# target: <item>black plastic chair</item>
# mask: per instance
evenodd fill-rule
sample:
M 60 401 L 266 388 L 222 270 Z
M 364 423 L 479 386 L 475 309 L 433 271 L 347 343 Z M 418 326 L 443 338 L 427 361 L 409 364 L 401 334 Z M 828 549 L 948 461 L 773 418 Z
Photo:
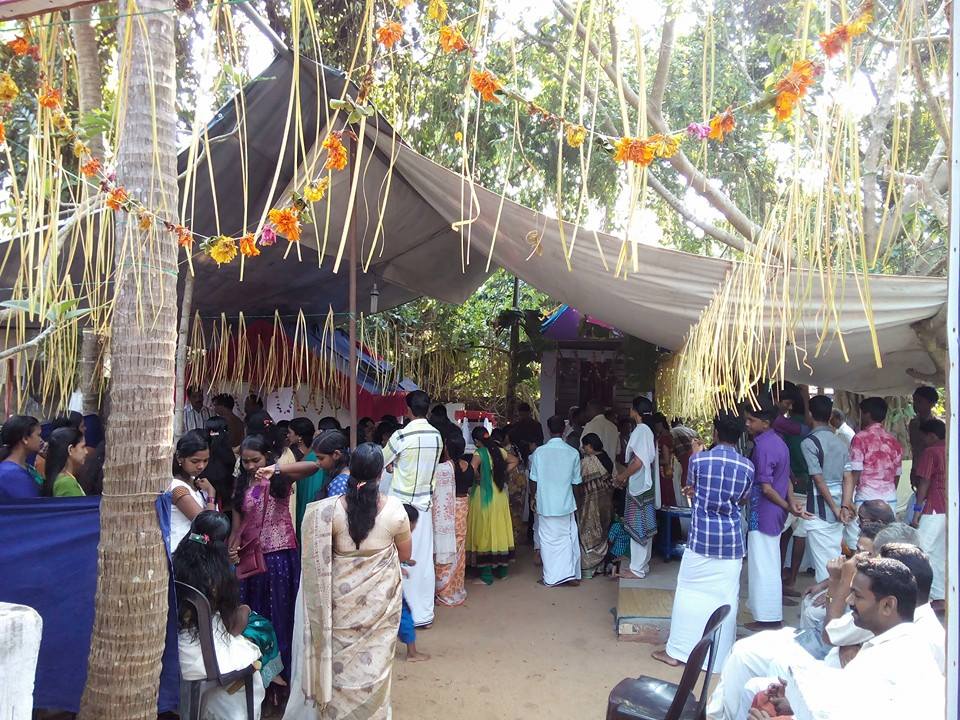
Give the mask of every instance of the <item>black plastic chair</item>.
M 259 669 L 254 665 L 224 674 L 220 672 L 214 645 L 213 634 L 212 612 L 207 597 L 197 589 L 183 582 L 175 581 L 178 602 L 184 602 L 193 607 L 196 616 L 200 646 L 206 674 L 206 678 L 199 680 L 184 680 L 181 676 L 181 684 L 187 686 L 187 693 L 181 692 L 180 717 L 189 720 L 200 720 L 202 708 L 201 688 L 204 682 L 216 682 L 219 686 L 227 688 L 241 680 L 244 684 L 248 720 L 255 720 L 253 677 Z M 185 699 L 188 707 L 182 707 Z
M 730 612 L 730 605 L 723 605 L 714 611 L 706 623 L 702 637 L 689 655 L 680 683 L 676 684 L 646 676 L 623 679 L 611 692 L 608 699 L 606 720 L 702 720 L 705 716 L 705 709 L 709 684 L 716 656 L 716 647 L 720 627 Z M 695 696 L 693 691 L 699 677 L 706 658 L 707 665 L 699 699 Z

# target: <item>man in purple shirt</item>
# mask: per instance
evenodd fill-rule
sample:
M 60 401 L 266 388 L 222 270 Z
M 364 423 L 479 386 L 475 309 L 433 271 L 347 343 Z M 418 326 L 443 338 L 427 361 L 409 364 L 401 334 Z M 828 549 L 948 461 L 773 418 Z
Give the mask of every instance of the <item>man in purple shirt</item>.
M 748 606 L 755 621 L 747 625 L 748 629 L 755 630 L 778 628 L 782 626 L 782 592 L 781 569 L 782 563 L 779 540 L 787 515 L 793 514 L 803 518 L 806 514 L 799 502 L 794 500 L 790 480 L 790 459 L 788 447 L 772 426 L 779 411 L 773 405 L 765 405 L 759 408 L 747 408 L 746 413 L 746 425 L 755 442 L 751 459 L 755 469 L 755 475 L 751 493 L 748 533 Z

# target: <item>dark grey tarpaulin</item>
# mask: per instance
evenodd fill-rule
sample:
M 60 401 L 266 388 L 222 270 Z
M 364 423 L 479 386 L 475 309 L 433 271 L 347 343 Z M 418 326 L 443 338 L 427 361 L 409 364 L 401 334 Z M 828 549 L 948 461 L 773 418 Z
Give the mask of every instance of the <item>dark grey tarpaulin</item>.
M 291 129 L 301 123 L 301 135 L 311 146 L 301 146 L 292 130 L 283 144 L 293 72 L 291 56 L 277 56 L 271 65 L 246 86 L 244 91 L 245 129 L 238 121 L 237 104 L 232 100 L 222 107 L 207 128 L 210 150 L 206 156 L 202 139 L 193 187 L 183 187 L 190 152 L 184 150 L 179 157 L 181 199 L 187 192 L 184 224 L 203 235 L 237 235 L 255 231 L 265 209 L 284 203 L 290 189 L 303 189 L 305 167 L 321 152 L 313 174 L 318 173 L 325 157 L 318 146 L 328 132 L 329 98 L 340 98 L 345 81 L 341 74 L 301 58 L 298 98 L 289 121 Z M 380 310 L 426 295 L 451 303 L 463 302 L 487 276 L 483 263 L 474 263 L 461 272 L 460 235 L 451 228 L 453 219 L 440 216 L 430 199 L 418 193 L 399 170 L 388 171 L 403 142 L 380 114 L 368 120 L 355 211 L 357 222 L 357 256 L 363 263 L 377 238 L 368 272 L 358 272 L 358 310 L 368 310 L 370 289 L 377 283 Z M 302 261 L 298 261 L 295 248 L 283 259 L 288 242 L 281 238 L 258 257 L 247 261 L 241 284 L 239 260 L 220 268 L 207 256 L 195 256 L 194 307 L 204 316 L 245 313 L 254 316 L 295 313 L 302 308 L 305 313 L 345 312 L 348 306 L 347 249 L 337 274 L 333 272 L 350 192 L 350 173 L 348 169 L 333 173 L 327 246 L 322 264 L 318 263 L 318 235 L 323 240 L 327 200 L 314 204 L 318 226 L 305 225 L 300 245 Z M 459 182 L 453 173 L 444 191 L 459 194 Z M 335 129 L 343 129 L 342 115 Z
M 642 245 L 637 248 L 639 272 L 617 280 L 613 272 L 623 240 L 563 223 L 566 244 L 576 238 L 567 269 L 558 221 L 478 186 L 469 186 L 461 176 L 429 160 L 402 143 L 379 114 L 368 121 L 357 204 L 359 257 L 366 257 L 377 234 L 382 204 L 382 234 L 377 239 L 371 273 L 359 275 L 358 310 L 368 307 L 367 297 L 374 280 L 382 290 L 381 309 L 425 294 L 451 303 L 465 300 L 485 278 L 488 259 L 550 295 L 631 334 L 670 349 L 677 349 L 730 271 L 731 262 Z M 796 354 L 803 362 L 788 361 L 786 372 L 793 379 L 862 392 L 893 394 L 910 390 L 916 384 L 906 370 L 931 371 L 933 366 L 910 325 L 933 316 L 945 305 L 947 280 L 940 278 L 873 276 L 870 282 L 873 321 L 883 359 L 883 369 L 875 367 L 870 329 L 855 276 L 847 276 L 837 291 L 838 320 L 817 354 L 816 348 L 823 325 L 823 291 L 816 282 L 804 301 Z M 233 104 L 229 102 L 209 127 L 221 232 L 238 235 L 245 227 L 252 232 L 267 202 L 278 203 L 307 179 L 302 168 L 319 148 L 285 147 L 274 194 L 267 198 L 281 147 L 292 76 L 292 57 L 281 55 L 245 89 L 249 163 L 247 223 L 243 222 L 241 150 Z M 242 285 L 237 262 L 219 269 L 207 257 L 198 262 L 195 301 L 203 314 L 271 314 L 275 308 L 286 314 L 302 307 L 305 312 L 345 311 L 347 304 L 346 265 L 335 276 L 331 271 L 340 240 L 349 192 L 348 171 L 334 172 L 332 215 L 322 268 L 317 269 L 317 228 L 305 228 L 302 264 L 291 254 L 284 262 L 280 245 L 250 262 Z M 325 137 L 326 127 L 316 134 L 316 121 L 326 122 L 328 106 L 317 86 L 325 84 L 329 97 L 339 97 L 345 80 L 336 72 L 303 61 L 301 65 L 299 111 L 306 137 Z M 185 220 L 199 233 L 217 234 L 206 167 L 200 167 L 193 211 Z M 531 252 L 530 237 L 539 237 L 542 253 Z M 469 247 L 469 262 L 461 269 L 461 247 Z M 835 329 L 840 328 L 849 360 L 845 360 Z M 768 298 L 770 322 L 776 322 L 775 301 Z M 472 221 L 461 230 L 453 226 L 467 216 Z M 810 283 L 809 278 L 797 276 L 793 283 Z

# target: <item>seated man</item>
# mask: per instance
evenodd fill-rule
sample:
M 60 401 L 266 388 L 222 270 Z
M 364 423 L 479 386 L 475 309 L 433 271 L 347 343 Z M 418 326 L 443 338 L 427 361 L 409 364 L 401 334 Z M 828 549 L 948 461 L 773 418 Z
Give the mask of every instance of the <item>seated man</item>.
M 878 532 L 885 526 L 895 522 L 895 516 L 888 503 L 882 500 L 869 500 L 860 505 L 857 510 L 857 526 L 860 530 L 856 547 L 857 552 L 873 552 L 873 540 Z M 822 630 L 825 615 L 826 595 L 828 580 L 824 580 L 807 589 L 801 603 L 801 628 L 812 628 Z
M 839 669 L 813 663 L 789 668 L 782 674 L 786 681 L 781 683 L 789 705 L 777 704 L 776 711 L 784 715 L 800 708 L 804 717 L 899 717 L 908 715 L 925 718 L 943 717 L 944 677 L 931 652 L 929 639 L 921 621 L 915 620 L 918 601 L 918 584 L 907 565 L 891 557 L 858 559 L 848 600 L 855 625 L 872 635 Z M 894 547 L 889 554 L 907 558 L 932 582 L 932 572 L 926 557 Z M 745 694 L 760 691 L 776 696 L 776 679 L 756 678 L 746 685 Z M 870 692 L 849 693 L 850 688 L 864 688 Z
M 750 704 L 741 708 L 743 687 L 752 679 L 760 677 L 778 677 L 788 667 L 820 662 L 825 658 L 832 644 L 855 645 L 869 640 L 869 635 L 856 626 L 841 625 L 832 633 L 825 631 L 822 625 L 815 629 L 784 628 L 780 630 L 761 632 L 736 642 L 721 671 L 720 679 L 711 695 L 707 708 L 707 717 L 713 720 L 725 719 L 730 720 L 742 718 Z M 838 558 L 829 564 L 830 576 L 825 596 L 842 601 L 839 606 L 835 603 L 828 604 L 829 619 L 838 624 L 843 621 L 833 619 L 841 614 L 855 573 L 857 557 L 847 561 Z M 887 538 L 877 535 L 884 542 L 902 540 L 904 524 L 894 524 L 895 532 L 887 533 Z M 861 533 L 872 533 L 871 523 L 864 523 Z M 871 543 L 862 538 L 860 545 L 872 550 Z

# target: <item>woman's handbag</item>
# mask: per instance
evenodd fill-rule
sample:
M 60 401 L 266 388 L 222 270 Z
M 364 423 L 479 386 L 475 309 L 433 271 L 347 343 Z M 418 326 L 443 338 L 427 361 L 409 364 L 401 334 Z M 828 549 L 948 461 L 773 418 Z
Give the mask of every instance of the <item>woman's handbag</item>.
M 260 522 L 256 527 L 254 534 L 243 543 L 243 534 L 247 529 L 246 522 L 241 532 L 241 544 L 238 548 L 239 561 L 236 570 L 236 577 L 240 580 L 267 572 L 267 567 L 260 541 L 260 536 L 267 506 L 268 498 L 263 496 L 263 509 Z

